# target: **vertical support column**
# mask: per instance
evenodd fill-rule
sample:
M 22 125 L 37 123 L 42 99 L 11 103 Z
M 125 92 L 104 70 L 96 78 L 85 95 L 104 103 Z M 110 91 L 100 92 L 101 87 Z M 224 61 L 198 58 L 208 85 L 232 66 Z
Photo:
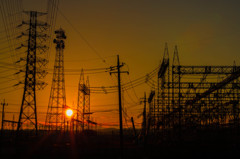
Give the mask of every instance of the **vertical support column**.
M 4 115 L 5 111 L 4 113 L 5 107 L 6 105 L 7 107 L 8 103 L 5 103 L 5 98 L 2 104 L 1 102 L 2 108 L 2 122 L 1 131 L 3 134 L 4 126 L 4 119 L 5 113 Z
M 173 58 L 172 71 L 172 82 L 173 86 L 172 93 L 174 113 L 174 124 L 176 124 L 177 123 L 179 130 L 178 128 L 179 139 L 181 135 L 181 91 L 180 87 L 181 83 L 180 82 L 181 76 L 180 67 L 180 63 L 179 59 L 177 46 L 175 46 Z M 174 110 L 178 110 L 178 123 L 176 117 L 177 115 L 177 111 Z M 179 88 L 177 89 L 174 87 L 178 85 Z M 177 109 L 176 104 L 176 102 L 178 107 Z
M 120 71 L 120 68 L 124 66 L 124 63 L 120 64 L 119 55 L 117 55 L 117 66 L 115 66 L 117 70 L 117 72 L 110 72 L 110 76 L 113 73 L 117 73 L 118 83 L 118 89 L 119 105 L 119 125 L 120 133 L 119 131 L 120 139 L 121 154 L 121 158 L 123 158 L 123 133 L 122 118 L 122 105 L 121 96 L 122 98 L 121 91 L 121 79 L 120 74 L 122 73 L 126 73 L 130 74 L 129 73 L 128 71 Z M 111 67 L 111 71 L 113 68 L 115 67 Z
M 123 157 L 123 134 L 122 119 L 122 108 L 121 93 L 121 80 L 120 73 L 121 75 L 120 69 L 121 65 L 120 67 L 119 56 L 118 54 L 117 57 L 117 66 L 118 82 L 118 88 L 119 104 L 119 116 L 120 132 L 120 138 L 121 154 L 122 159 Z

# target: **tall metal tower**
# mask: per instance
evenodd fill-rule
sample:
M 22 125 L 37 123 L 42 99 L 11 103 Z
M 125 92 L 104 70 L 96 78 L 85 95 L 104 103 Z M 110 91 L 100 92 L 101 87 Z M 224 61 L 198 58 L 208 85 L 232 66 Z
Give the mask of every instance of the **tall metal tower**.
M 46 125 L 48 125 L 50 130 L 60 130 L 64 128 L 65 122 L 65 115 L 64 115 L 66 103 L 65 87 L 64 70 L 64 56 L 63 51 L 64 53 L 65 44 L 64 40 L 66 39 L 65 31 L 61 28 L 55 31 L 56 37 L 57 38 L 53 40 L 56 45 L 56 52 L 54 68 L 52 83 L 49 102 L 48 105 L 48 109 L 46 119 Z
M 29 28 L 26 33 L 24 32 L 21 34 L 24 36 L 28 36 L 28 38 L 27 45 L 22 44 L 21 47 L 27 47 L 27 57 L 26 59 L 22 58 L 21 61 L 26 61 L 26 65 L 25 70 L 20 70 L 20 72 L 26 71 L 25 72 L 25 74 L 24 89 L 22 101 L 19 118 L 17 130 L 23 129 L 23 125 L 26 126 L 27 124 L 27 129 L 35 129 L 37 134 L 38 127 L 37 126 L 37 118 L 36 95 L 36 91 L 37 89 L 41 89 L 45 84 L 44 82 L 40 82 L 37 78 L 42 78 L 46 75 L 46 71 L 41 69 L 42 66 L 46 65 L 47 61 L 46 59 L 42 58 L 39 57 L 39 55 L 44 53 L 47 51 L 48 47 L 45 46 L 47 45 L 43 45 L 43 41 L 45 41 L 49 37 L 43 32 L 46 31 L 48 26 L 47 23 L 38 22 L 36 17 L 41 16 L 46 14 L 34 11 L 29 11 L 24 13 L 30 16 L 30 21 L 27 22 L 23 21 L 24 26 L 25 25 L 29 25 Z
M 82 69 L 80 76 L 79 84 L 78 89 L 78 97 L 77 114 L 77 118 L 78 122 L 80 119 L 82 122 L 82 131 L 84 131 L 86 125 L 89 130 L 90 116 L 90 86 L 88 77 L 85 83 L 84 77 L 84 73 Z
M 170 110 L 170 108 L 168 106 L 170 102 L 170 100 L 164 99 L 170 95 L 170 90 L 165 88 L 168 88 L 167 82 L 168 84 L 170 80 L 169 77 L 169 59 L 168 46 L 166 42 L 165 46 L 162 63 L 161 64 L 158 74 L 158 86 L 157 91 L 158 89 L 157 96 L 157 110 L 155 110 L 156 115 L 157 113 L 158 119 L 159 121 L 160 119 L 160 118 L 164 118 L 163 117 L 164 112 L 169 112 Z M 157 127 L 160 127 L 160 125 L 157 125 Z M 164 119 L 161 119 L 162 121 Z M 156 120 L 155 122 L 157 122 Z M 163 126 L 164 128 L 164 125 Z

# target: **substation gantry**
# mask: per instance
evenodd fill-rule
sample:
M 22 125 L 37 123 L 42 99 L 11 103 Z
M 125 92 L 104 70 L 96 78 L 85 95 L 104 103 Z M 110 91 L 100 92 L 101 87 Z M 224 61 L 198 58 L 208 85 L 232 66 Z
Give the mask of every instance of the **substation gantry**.
M 148 99 L 149 107 L 148 117 L 151 130 L 156 131 L 177 128 L 185 129 L 189 128 L 193 129 L 209 127 L 214 128 L 222 128 L 224 127 L 239 128 L 239 115 L 240 111 L 239 107 L 240 91 L 239 79 L 240 75 L 240 66 L 236 66 L 235 63 L 231 66 L 213 66 L 181 65 L 179 59 L 177 47 L 175 47 L 173 61 L 170 65 L 170 63 L 167 44 L 166 44 L 162 62 L 159 68 L 157 82 L 157 89 L 151 92 Z

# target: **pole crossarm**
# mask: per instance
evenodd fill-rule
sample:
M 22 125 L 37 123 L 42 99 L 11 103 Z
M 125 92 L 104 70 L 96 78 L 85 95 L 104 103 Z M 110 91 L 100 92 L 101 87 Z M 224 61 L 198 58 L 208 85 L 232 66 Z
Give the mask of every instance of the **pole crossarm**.
M 211 74 L 209 75 L 223 74 L 228 75 L 226 74 L 231 74 L 237 70 L 239 70 L 240 68 L 240 66 L 185 66 L 181 65 L 177 66 L 173 65 L 173 74 L 178 74 L 185 75 L 190 74 L 188 75 L 201 74 Z
M 124 65 L 124 63 L 120 64 L 119 55 L 117 55 L 117 66 L 111 67 L 110 76 L 113 73 L 117 73 L 118 77 L 117 75 L 118 79 L 118 88 L 119 104 L 119 126 L 120 130 L 118 131 L 120 131 L 119 136 L 120 134 L 120 141 L 121 153 L 121 157 L 123 157 L 123 132 L 122 117 L 122 108 L 121 93 L 122 89 L 121 91 L 121 73 L 126 73 L 130 74 L 129 73 L 128 71 L 120 71 L 121 67 L 125 66 Z M 117 68 L 117 72 L 115 72 L 112 68 Z

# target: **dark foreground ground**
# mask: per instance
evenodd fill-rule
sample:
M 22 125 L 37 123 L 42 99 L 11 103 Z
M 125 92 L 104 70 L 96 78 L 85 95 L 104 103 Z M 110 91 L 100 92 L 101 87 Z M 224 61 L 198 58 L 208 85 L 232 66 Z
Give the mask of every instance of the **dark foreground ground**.
M 31 158 L 42 159 L 49 158 L 53 159 L 58 158 L 72 158 L 91 159 L 89 158 L 99 159 L 103 158 L 105 159 L 112 158 L 110 159 L 120 158 L 119 136 L 115 133 L 111 134 L 97 133 L 85 134 L 61 133 L 55 134 L 57 133 L 48 134 L 45 132 L 40 132 L 38 136 L 24 135 L 20 135 L 17 139 L 12 132 L 4 132 L 4 133 L 1 139 L 1 149 L 0 158 L 25 158 L 23 159 Z M 176 157 L 193 158 L 237 158 L 240 154 L 240 136 L 239 131 L 226 130 L 208 131 L 203 131 L 199 130 L 199 131 L 192 133 L 182 131 L 181 138 L 179 140 L 179 134 L 171 134 L 175 132 L 165 132 L 156 136 L 150 135 L 147 139 L 147 144 L 144 146 L 143 142 L 138 143 L 134 142 L 134 137 L 130 134 L 124 136 L 124 145 L 123 158 L 135 159 L 162 158 Z

